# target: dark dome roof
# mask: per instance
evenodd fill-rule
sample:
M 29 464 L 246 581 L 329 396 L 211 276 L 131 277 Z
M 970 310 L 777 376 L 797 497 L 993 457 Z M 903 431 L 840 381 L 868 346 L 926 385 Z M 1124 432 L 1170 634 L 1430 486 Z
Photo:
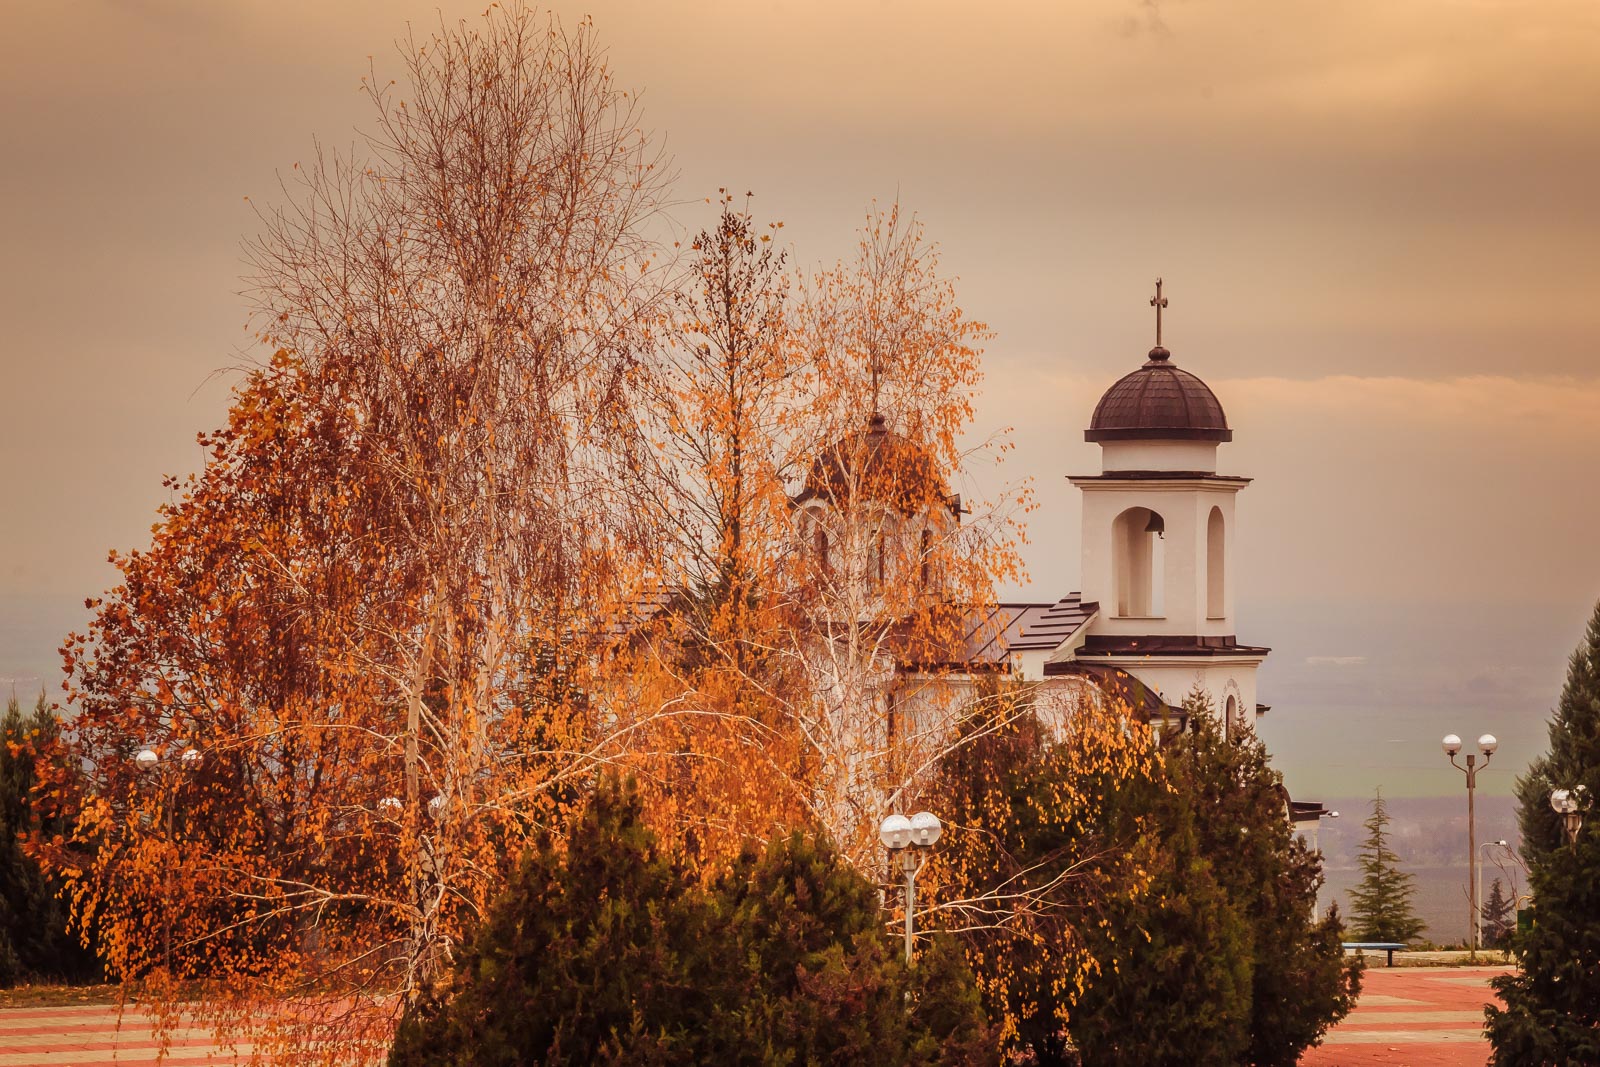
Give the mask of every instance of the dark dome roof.
M 944 503 L 947 495 L 937 464 L 926 450 L 906 437 L 888 430 L 882 415 L 873 414 L 866 430 L 849 434 L 827 449 L 812 462 L 800 500 L 820 497 L 837 502 L 858 494 L 866 499 L 890 503 L 906 513 L 916 512 L 935 502 Z
M 1197 376 L 1171 364 L 1169 351 L 1159 346 L 1151 350 L 1148 360 L 1138 369 L 1115 382 L 1099 400 L 1084 439 L 1088 441 L 1151 440 L 1183 440 L 1230 441 L 1232 436 L 1222 406 L 1210 388 Z

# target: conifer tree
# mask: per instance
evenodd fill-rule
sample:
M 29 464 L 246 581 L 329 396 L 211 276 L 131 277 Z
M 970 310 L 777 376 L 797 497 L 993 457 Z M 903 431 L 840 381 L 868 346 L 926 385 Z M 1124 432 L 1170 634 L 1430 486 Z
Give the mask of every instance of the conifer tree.
M 1600 792 L 1600 608 L 1598 604 L 1582 642 L 1570 659 L 1566 682 L 1549 729 L 1550 752 L 1534 762 L 1515 785 L 1523 834 L 1522 853 L 1528 868 L 1534 915 L 1531 929 L 1512 938 L 1519 971 L 1493 980 L 1505 1008 L 1486 1007 L 1487 1031 L 1498 1067 L 1568 1063 L 1600 1063 L 1600 843 L 1591 809 L 1575 841 L 1568 843 L 1560 818 L 1549 805 L 1551 789 L 1585 787 L 1591 797 Z
M 1251 958 L 1248 1054 L 1238 1061 L 1262 1067 L 1289 1067 L 1353 1006 L 1360 987 L 1359 965 L 1343 958 L 1341 922 L 1336 913 L 1318 919 L 1315 915 L 1317 893 L 1322 881 L 1321 858 L 1295 833 L 1285 808 L 1287 794 L 1263 744 L 1251 729 L 1226 737 L 1208 698 L 1191 709 L 1197 727 L 1171 744 L 1164 757 L 1166 775 L 1174 791 L 1194 810 L 1201 850 L 1213 866 L 1223 892 L 1246 925 L 1245 946 Z
M 935 808 L 954 826 L 982 826 L 985 832 L 953 835 L 936 856 L 968 893 L 987 879 L 999 880 L 1016 901 L 1040 885 L 1052 887 L 989 928 L 970 920 L 963 935 L 995 1017 L 1008 1023 L 1009 1053 L 1020 1062 L 1106 1067 L 1225 1063 L 1288 1067 L 1353 1005 L 1360 971 L 1341 957 L 1339 919 L 1313 916 L 1321 859 L 1291 832 L 1280 780 L 1253 734 L 1225 739 L 1199 693 L 1190 709 L 1197 730 L 1166 740 L 1159 757 L 1110 770 L 1087 757 L 1084 729 L 1102 715 L 1090 707 L 1077 710 L 1064 737 L 1056 738 L 1025 708 L 974 716 L 975 735 L 943 761 Z M 1084 953 L 1092 962 L 1075 981 L 1062 981 Z
M 1415 914 L 1412 900 L 1415 890 L 1413 876 L 1399 869 L 1400 858 L 1390 846 L 1389 819 L 1380 788 L 1375 793 L 1371 815 L 1364 825 L 1368 832 L 1362 846 L 1360 861 L 1363 877 L 1358 886 L 1351 891 L 1353 936 L 1358 940 L 1372 942 L 1408 942 L 1420 936 L 1425 924 Z
M 603 782 L 563 842 L 547 838 L 525 856 L 518 872 L 455 967 L 451 987 L 426 997 L 404 1017 L 388 1061 L 394 1067 L 541 1064 L 861 1063 L 954 1064 L 995 1062 L 997 1046 L 981 1011 L 973 978 L 954 943 L 937 939 L 908 970 L 887 931 L 875 886 L 840 862 L 832 846 L 796 833 L 744 853 L 717 882 L 705 888 L 662 848 L 646 824 L 637 790 Z
M 24 848 L 23 837 L 35 832 L 58 833 L 61 829 L 56 820 L 42 819 L 33 806 L 37 760 L 50 750 L 60 727 L 54 711 L 42 691 L 31 714 L 25 716 L 15 695 L 9 701 L 0 730 L 0 986 L 9 986 L 22 977 L 48 977 L 58 979 L 87 979 L 99 973 L 95 959 L 69 932 L 68 906 L 57 895 L 59 880 L 48 878 Z
M 1491 948 L 1501 948 L 1513 928 L 1512 916 L 1513 908 L 1513 900 L 1505 894 L 1501 879 L 1497 877 L 1493 880 L 1488 898 L 1483 904 L 1480 911 L 1484 945 Z

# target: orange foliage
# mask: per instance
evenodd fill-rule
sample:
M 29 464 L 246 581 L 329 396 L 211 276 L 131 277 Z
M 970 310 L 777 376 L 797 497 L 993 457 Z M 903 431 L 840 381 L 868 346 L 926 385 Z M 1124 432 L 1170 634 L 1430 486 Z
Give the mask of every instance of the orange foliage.
M 638 443 L 629 423 L 629 372 L 657 317 L 651 246 L 639 229 L 656 205 L 662 177 L 627 95 L 613 87 L 585 23 L 573 34 L 522 9 L 406 44 L 411 94 L 369 84 L 379 117 L 369 162 L 320 157 L 253 247 L 262 336 L 279 354 L 239 387 L 226 429 L 205 439 L 208 464 L 163 511 L 149 550 L 114 559 L 124 578 L 65 650 L 71 698 L 80 710 L 69 741 L 91 770 L 94 794 L 58 802 L 80 805 L 76 839 L 39 845 L 70 881 L 81 921 L 98 932 L 108 963 L 172 1019 L 179 995 L 198 998 L 202 1020 L 255 1041 L 259 1059 L 345 1063 L 383 1044 L 403 1003 L 441 974 L 530 835 L 561 817 L 565 802 L 634 742 L 588 700 L 593 674 L 643 586 L 640 527 L 613 487 Z M 147 744 L 159 760 L 142 773 L 132 756 Z
M 688 278 L 674 291 L 646 230 L 666 181 L 628 95 L 614 87 L 585 22 L 572 34 L 519 8 L 405 44 L 409 95 L 370 82 L 378 119 L 369 161 L 319 156 L 252 248 L 261 336 L 278 354 L 239 387 L 226 429 L 205 437 L 205 471 L 178 483 L 146 550 L 114 558 L 123 578 L 64 650 L 76 717 L 69 739 L 95 786 L 83 797 L 54 781 L 55 802 L 78 813 L 75 838 L 35 844 L 70 883 L 80 921 L 98 932 L 108 963 L 173 1023 L 180 1008 L 255 1044 L 260 1060 L 344 1063 L 382 1049 L 404 1004 L 438 979 L 531 837 L 556 824 L 606 767 L 636 774 L 661 837 L 710 875 L 748 840 L 820 826 L 862 870 L 883 869 L 874 831 L 884 813 L 916 807 L 980 691 L 970 656 L 990 637 L 971 621 L 1020 570 L 1015 520 L 1027 494 L 976 502 L 964 480 L 973 457 L 965 442 L 987 329 L 964 314 L 919 225 L 895 207 L 870 213 L 854 258 L 801 279 L 750 215 L 724 196 L 720 224 L 693 243 Z M 147 745 L 158 759 L 142 772 L 133 756 Z

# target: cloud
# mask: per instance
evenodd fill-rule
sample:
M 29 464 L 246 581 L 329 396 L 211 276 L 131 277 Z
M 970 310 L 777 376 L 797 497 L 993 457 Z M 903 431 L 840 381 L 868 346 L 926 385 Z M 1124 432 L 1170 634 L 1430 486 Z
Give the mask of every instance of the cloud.
M 1313 666 L 1325 666 L 1344 667 L 1365 665 L 1367 661 L 1367 656 L 1308 656 L 1305 660 L 1306 664 Z
M 1306 379 L 1264 377 L 1210 382 L 1216 391 L 1230 400 L 1230 408 L 1243 405 L 1281 414 L 1297 413 L 1338 416 L 1361 427 L 1394 421 L 1415 428 L 1420 423 L 1458 433 L 1465 431 L 1481 435 L 1491 431 L 1533 435 L 1546 440 L 1554 433 L 1600 438 L 1600 379 L 1565 376 L 1522 378 L 1494 375 L 1429 378 L 1423 377 L 1338 375 Z
M 1139 0 L 1135 12 L 1126 15 L 1119 21 L 1119 31 L 1124 37 L 1133 38 L 1146 33 L 1161 36 L 1169 35 L 1171 30 L 1163 15 L 1160 2 L 1156 0 Z

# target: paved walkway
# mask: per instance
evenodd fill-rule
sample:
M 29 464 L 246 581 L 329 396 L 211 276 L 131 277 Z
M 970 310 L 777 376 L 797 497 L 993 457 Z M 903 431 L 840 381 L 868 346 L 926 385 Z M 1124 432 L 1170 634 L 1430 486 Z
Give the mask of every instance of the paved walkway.
M 143 1067 L 156 1064 L 160 1045 L 154 1038 L 147 1016 L 132 1008 L 119 1019 L 115 1005 L 73 1005 L 69 1006 L 0 1009 L 0 1067 L 29 1067 L 116 1064 L 120 1067 Z M 216 1047 L 208 1030 L 182 1030 L 174 1033 L 167 1056 L 159 1062 L 174 1067 L 191 1067 L 202 1064 L 230 1065 L 248 1058 L 247 1054 L 238 1057 Z
M 1491 1050 L 1483 1035 L 1483 1008 L 1495 996 L 1487 984 L 1490 978 L 1508 971 L 1506 967 L 1391 968 L 1369 967 L 1363 977 L 1363 990 L 1356 1009 L 1324 1039 L 1323 1045 L 1307 1052 L 1300 1061 L 1302 1067 L 1360 1067 L 1379 1064 L 1400 1067 L 1484 1067 Z
M 1382 1064 L 1400 1067 L 1484 1067 L 1490 1050 L 1482 1035 L 1482 1009 L 1492 996 L 1487 979 L 1507 971 L 1505 967 L 1393 968 L 1374 967 L 1365 972 L 1363 993 L 1355 1011 L 1301 1060 L 1302 1067 L 1363 1067 Z M 120 1019 L 114 1005 L 75 1005 L 67 1006 L 0 1009 L 0 1067 L 58 1067 L 115 1064 L 132 1067 L 156 1064 L 159 1048 L 144 1014 L 132 1009 Z M 231 1065 L 245 1058 L 216 1048 L 208 1032 L 201 1030 L 177 1031 L 163 1063 L 178 1067 Z

